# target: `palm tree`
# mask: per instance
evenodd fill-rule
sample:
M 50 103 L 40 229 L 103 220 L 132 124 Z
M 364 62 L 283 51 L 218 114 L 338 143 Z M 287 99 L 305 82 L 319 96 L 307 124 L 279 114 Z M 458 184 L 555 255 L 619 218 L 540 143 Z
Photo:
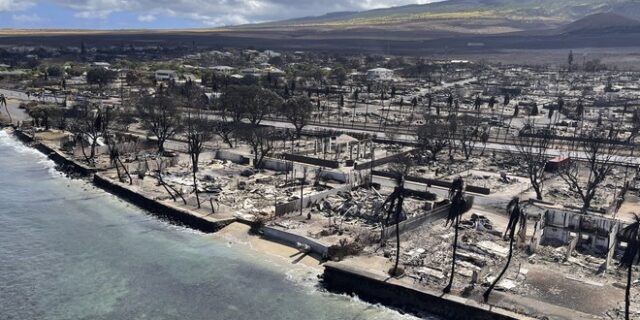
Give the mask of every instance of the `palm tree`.
M 396 243 L 396 257 L 394 267 L 388 271 L 391 276 L 402 276 L 403 270 L 399 269 L 400 249 L 400 234 L 399 225 L 403 208 L 403 204 L 406 194 L 404 186 L 405 182 L 405 178 L 408 174 L 413 163 L 413 160 L 409 157 L 402 157 L 399 161 L 391 166 L 391 170 L 395 177 L 396 186 L 393 191 L 383 203 L 382 208 L 389 204 L 385 225 L 388 225 L 392 215 L 394 216 Z
M 389 204 L 387 211 L 387 225 L 389 224 L 389 220 L 393 214 L 396 231 L 395 229 L 396 239 L 396 252 L 395 263 L 393 268 L 389 270 L 389 274 L 393 276 L 399 276 L 404 272 L 401 270 L 399 270 L 400 248 L 400 233 L 399 226 L 403 203 L 405 195 L 404 188 L 404 176 L 399 176 L 397 181 L 397 185 L 394 189 L 393 193 L 384 201 L 383 207 Z
M 627 267 L 627 283 L 625 293 L 625 319 L 629 320 L 630 292 L 633 265 L 640 263 L 640 216 L 635 215 L 635 222 L 624 228 L 621 233 L 621 238 L 627 241 L 627 245 L 620 263 L 621 268 Z
M 5 95 L 4 94 L 0 94 L 0 105 L 2 105 L 4 106 L 6 111 L 9 118 L 9 123 L 12 123 L 12 119 L 9 111 L 7 105 L 7 100 Z
M 447 286 L 443 290 L 444 293 L 449 293 L 452 287 L 455 270 L 459 223 L 461 216 L 470 209 L 464 196 L 464 180 L 459 176 L 452 184 L 449 190 L 449 197 L 451 202 L 445 226 L 454 227 L 455 229 L 453 248 L 452 263 L 449 282 Z
M 510 244 L 509 245 L 509 251 L 506 264 L 500 274 L 495 278 L 493 282 L 489 287 L 483 294 L 485 304 L 488 301 L 490 294 L 496 285 L 501 279 L 505 273 L 509 266 L 512 258 L 514 242 L 515 237 L 516 229 L 519 223 L 526 223 L 524 217 L 524 211 L 520 207 L 520 200 L 518 197 L 514 197 L 507 206 L 507 213 L 510 218 L 507 227 L 503 236 L 503 238 L 509 237 Z

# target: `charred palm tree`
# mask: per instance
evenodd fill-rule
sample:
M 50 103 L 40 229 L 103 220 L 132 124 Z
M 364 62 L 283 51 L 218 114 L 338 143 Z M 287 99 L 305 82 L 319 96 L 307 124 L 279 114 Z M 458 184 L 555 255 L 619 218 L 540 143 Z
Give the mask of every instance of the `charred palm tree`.
M 453 280 L 455 272 L 456 256 L 458 237 L 458 233 L 460 218 L 464 213 L 470 209 L 464 196 L 464 180 L 459 176 L 452 184 L 449 191 L 449 197 L 451 202 L 445 226 L 454 227 L 455 232 L 454 237 L 452 261 L 449 283 L 443 290 L 444 293 L 450 293 L 453 284 Z
M 394 173 L 396 185 L 393 192 L 386 199 L 381 208 L 387 208 L 385 225 L 389 225 L 392 218 L 395 224 L 396 246 L 396 257 L 394 267 L 388 271 L 391 276 L 399 276 L 403 274 L 403 270 L 399 268 L 400 252 L 400 235 L 399 224 L 401 221 L 402 216 L 403 204 L 406 194 L 405 187 L 405 178 L 408 174 L 413 162 L 410 157 L 403 157 L 396 163 L 391 166 L 391 171 Z
M 625 319 L 630 320 L 630 292 L 632 281 L 632 277 L 633 265 L 640 263 L 640 216 L 636 215 L 633 223 L 623 229 L 620 237 L 628 243 L 620 263 L 621 268 L 627 267 L 627 283 L 625 293 Z
M 387 226 L 392 215 L 394 217 L 396 241 L 396 252 L 395 263 L 393 268 L 389 270 L 390 275 L 394 276 L 398 276 L 402 275 L 403 271 L 399 269 L 400 249 L 400 234 L 399 225 L 401 217 L 403 202 L 405 197 L 404 180 L 404 176 L 400 176 L 397 181 L 397 185 L 394 189 L 394 191 L 385 201 L 383 207 L 389 204 L 387 211 Z
M 520 207 L 520 200 L 518 197 L 514 197 L 507 206 L 507 213 L 510 218 L 507 227 L 503 236 L 503 238 L 509 237 L 510 244 L 509 245 L 509 251 L 506 264 L 501 272 L 494 280 L 487 290 L 483 294 L 485 304 L 487 302 L 492 291 L 497 284 L 501 279 L 506 272 L 510 264 L 512 257 L 516 230 L 519 223 L 525 223 L 524 216 L 523 218 L 524 212 Z
M 9 123 L 12 123 L 12 120 L 11 115 L 8 109 L 6 96 L 4 94 L 0 94 L 0 105 L 4 106 L 5 109 L 9 118 Z
M 122 161 L 120 155 L 120 149 L 116 142 L 117 141 L 109 140 L 107 143 L 110 163 L 115 166 L 117 173 L 119 182 L 124 182 L 120 169 L 121 168 L 123 169 L 129 181 L 129 184 L 132 185 L 132 178 L 127 168 Z

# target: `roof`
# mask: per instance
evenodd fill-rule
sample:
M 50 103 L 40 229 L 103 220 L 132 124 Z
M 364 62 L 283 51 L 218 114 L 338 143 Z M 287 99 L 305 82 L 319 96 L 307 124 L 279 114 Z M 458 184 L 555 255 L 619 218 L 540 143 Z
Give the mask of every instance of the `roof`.
M 383 68 L 376 68 L 368 70 L 368 72 L 392 72 L 394 71 L 389 69 Z
M 335 143 L 341 144 L 345 144 L 359 141 L 359 140 L 346 134 L 342 134 L 335 138 Z
M 235 70 L 235 68 L 228 66 L 215 66 L 210 68 L 213 70 L 225 70 L 223 71 L 230 70 Z

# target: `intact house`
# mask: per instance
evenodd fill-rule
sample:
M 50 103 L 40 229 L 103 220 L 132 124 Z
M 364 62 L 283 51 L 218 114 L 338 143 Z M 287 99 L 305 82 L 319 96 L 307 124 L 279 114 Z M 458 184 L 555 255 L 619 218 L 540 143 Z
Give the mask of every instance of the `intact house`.
M 157 70 L 155 73 L 155 79 L 158 81 L 167 81 L 176 80 L 178 77 L 177 72 L 172 70 Z

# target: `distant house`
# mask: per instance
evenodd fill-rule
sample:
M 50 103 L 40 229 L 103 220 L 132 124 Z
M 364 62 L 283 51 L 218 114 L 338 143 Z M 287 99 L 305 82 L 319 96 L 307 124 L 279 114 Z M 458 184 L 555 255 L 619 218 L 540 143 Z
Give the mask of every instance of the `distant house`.
M 209 68 L 216 73 L 227 75 L 233 74 L 236 69 L 232 67 L 228 66 L 216 66 Z
M 383 68 L 375 68 L 367 71 L 366 75 L 368 80 L 371 81 L 385 81 L 392 80 L 394 75 L 394 71 L 389 69 Z
M 27 74 L 25 71 L 21 70 L 0 70 L 0 76 L 5 77 L 21 77 L 27 75 Z
M 276 57 L 280 57 L 281 55 L 280 53 L 272 50 L 266 50 L 263 52 L 267 57 L 271 58 Z
M 268 67 L 263 70 L 263 73 L 271 74 L 271 76 L 277 77 L 281 77 L 285 75 L 286 74 L 284 71 L 274 67 Z
M 90 65 L 91 68 L 103 68 L 107 69 L 110 68 L 111 65 L 109 63 L 105 62 L 92 62 Z
M 367 76 L 366 74 L 360 72 L 354 71 L 348 75 L 351 80 L 354 81 L 365 81 Z
M 261 77 L 263 74 L 262 70 L 261 70 L 257 68 L 248 68 L 240 70 L 241 73 L 246 76 L 248 75 L 256 77 Z
M 169 81 L 174 80 L 178 78 L 177 72 L 172 70 L 157 70 L 155 73 L 155 79 L 158 81 Z
M 190 73 L 187 73 L 180 76 L 178 81 L 176 82 L 178 83 L 182 83 L 191 82 L 196 84 L 200 84 L 201 82 L 201 78 L 200 78 L 195 75 Z

